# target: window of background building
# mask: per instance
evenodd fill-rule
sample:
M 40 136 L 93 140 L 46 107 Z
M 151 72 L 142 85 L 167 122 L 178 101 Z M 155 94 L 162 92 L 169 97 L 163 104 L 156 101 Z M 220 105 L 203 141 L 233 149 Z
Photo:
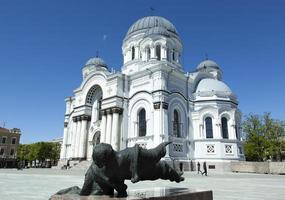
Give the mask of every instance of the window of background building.
M 7 139 L 6 137 L 2 137 L 2 144 L 5 144 Z
M 15 152 L 14 148 L 13 150 L 12 148 L 10 151 L 10 156 L 13 156 Z
M 16 144 L 16 138 L 12 138 L 12 140 L 11 144 Z
M 4 155 L 4 151 L 5 152 L 3 148 L 1 148 L 0 151 L 0 155 Z

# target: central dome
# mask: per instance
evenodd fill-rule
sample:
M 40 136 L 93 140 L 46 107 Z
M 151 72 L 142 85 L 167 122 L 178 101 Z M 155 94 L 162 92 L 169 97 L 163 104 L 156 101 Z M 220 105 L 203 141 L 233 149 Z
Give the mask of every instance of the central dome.
M 164 18 L 159 16 L 149 16 L 142 18 L 135 22 L 129 29 L 126 35 L 125 40 L 131 36 L 138 33 L 144 33 L 148 31 L 150 29 L 157 27 L 159 27 L 174 34 L 178 36 L 178 33 L 175 27 L 171 22 Z

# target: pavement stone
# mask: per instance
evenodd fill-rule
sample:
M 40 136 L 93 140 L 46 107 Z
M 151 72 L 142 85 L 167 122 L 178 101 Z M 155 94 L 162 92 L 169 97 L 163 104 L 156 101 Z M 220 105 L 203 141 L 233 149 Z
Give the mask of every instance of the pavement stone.
M 151 181 L 144 181 L 134 184 L 129 181 L 125 181 L 129 189 L 152 189 L 155 187 L 186 187 L 191 189 L 206 190 L 212 190 L 213 194 L 214 200 L 285 200 L 285 176 L 283 175 L 240 173 L 210 173 L 207 177 L 196 174 L 196 172 L 184 172 L 185 181 L 178 183 L 161 180 Z M 8 169 L 0 169 L 0 200 L 28 200 L 32 199 L 37 200 L 47 200 L 52 195 L 61 189 L 77 185 L 77 186 L 82 187 L 85 172 L 77 170 L 37 169 L 26 169 L 22 170 Z

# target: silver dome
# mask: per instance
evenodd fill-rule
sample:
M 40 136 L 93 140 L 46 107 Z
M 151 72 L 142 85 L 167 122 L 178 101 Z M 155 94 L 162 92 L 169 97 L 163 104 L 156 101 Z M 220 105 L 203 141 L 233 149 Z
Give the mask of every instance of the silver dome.
M 96 58 L 92 58 L 87 61 L 85 65 L 85 66 L 94 65 L 96 67 L 103 67 L 107 68 L 107 65 L 103 59 L 98 57 L 94 57 Z
M 138 33 L 146 33 L 150 34 L 149 30 L 155 31 L 155 32 L 159 33 L 163 33 L 163 35 L 168 34 L 166 35 L 172 34 L 178 36 L 178 33 L 175 27 L 171 22 L 166 19 L 162 17 L 156 16 L 149 16 L 140 19 L 133 24 L 129 29 L 126 35 L 124 40 L 127 40 L 129 37 Z
M 198 71 L 199 69 L 208 68 L 212 68 L 219 69 L 219 67 L 217 63 L 211 60 L 205 60 L 201 62 L 197 67 Z

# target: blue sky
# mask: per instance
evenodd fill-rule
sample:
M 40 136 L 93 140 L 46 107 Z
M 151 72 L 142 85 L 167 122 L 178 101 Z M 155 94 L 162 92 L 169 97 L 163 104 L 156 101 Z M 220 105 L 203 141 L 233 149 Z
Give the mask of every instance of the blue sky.
M 0 126 L 5 122 L 7 128 L 18 127 L 22 130 L 21 142 L 26 143 L 51 140 L 62 136 L 65 107 L 64 98 L 71 95 L 73 90 L 78 87 L 81 81 L 81 70 L 85 62 L 91 57 L 96 56 L 96 50 L 109 66 L 119 70 L 122 65 L 121 47 L 123 39 L 129 27 L 138 19 L 151 14 L 149 7 L 155 8 L 154 15 L 164 16 L 176 26 L 184 45 L 184 50 L 182 60 L 185 71 L 193 71 L 207 52 L 209 58 L 215 60 L 223 70 L 224 80 L 238 96 L 240 108 L 244 114 L 253 113 L 261 114 L 266 111 L 271 112 L 274 118 L 285 120 L 285 111 L 284 107 L 285 97 L 284 59 L 285 35 L 285 1 L 279 0 L 238 0 L 202 0 L 198 1 L 190 0 L 158 0 L 154 1 L 144 0 L 106 0 L 102 1 L 88 0 L 83 1 L 71 0 L 62 1 L 54 0 L 0 0 Z

